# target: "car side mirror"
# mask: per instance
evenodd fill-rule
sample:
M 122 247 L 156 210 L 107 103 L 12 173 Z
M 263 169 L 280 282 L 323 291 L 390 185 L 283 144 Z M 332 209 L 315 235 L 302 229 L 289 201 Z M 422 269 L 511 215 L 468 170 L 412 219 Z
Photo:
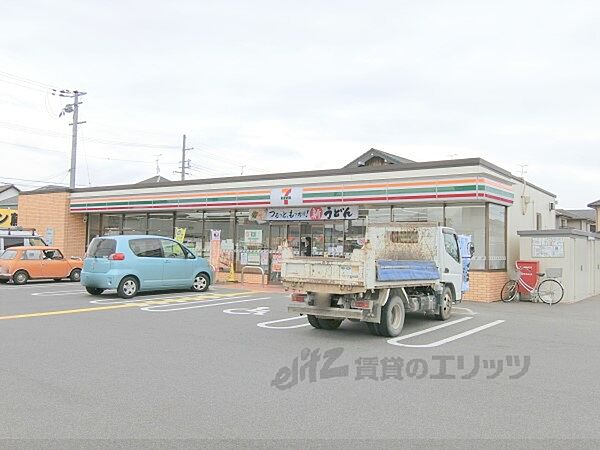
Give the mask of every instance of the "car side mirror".
M 475 252 L 475 247 L 473 243 L 470 243 L 469 246 L 469 253 L 471 257 L 473 257 Z

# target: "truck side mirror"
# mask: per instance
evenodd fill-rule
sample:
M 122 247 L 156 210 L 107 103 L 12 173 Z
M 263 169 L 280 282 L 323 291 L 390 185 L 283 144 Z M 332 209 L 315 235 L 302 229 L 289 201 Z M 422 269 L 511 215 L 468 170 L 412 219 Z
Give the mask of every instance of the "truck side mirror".
M 473 243 L 470 243 L 469 246 L 469 253 L 472 258 L 475 252 L 475 247 Z

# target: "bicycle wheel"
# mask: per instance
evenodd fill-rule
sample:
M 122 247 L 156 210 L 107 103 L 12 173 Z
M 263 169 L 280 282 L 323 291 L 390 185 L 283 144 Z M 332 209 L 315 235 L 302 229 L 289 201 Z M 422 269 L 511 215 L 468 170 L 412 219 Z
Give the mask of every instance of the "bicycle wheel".
M 514 280 L 509 280 L 503 287 L 501 291 L 501 300 L 504 302 L 510 302 L 514 300 L 516 298 L 517 294 L 517 282 Z
M 564 295 L 564 289 L 562 285 L 557 281 L 552 279 L 548 279 L 539 284 L 538 291 L 538 296 L 544 303 L 549 304 L 555 304 L 561 301 Z

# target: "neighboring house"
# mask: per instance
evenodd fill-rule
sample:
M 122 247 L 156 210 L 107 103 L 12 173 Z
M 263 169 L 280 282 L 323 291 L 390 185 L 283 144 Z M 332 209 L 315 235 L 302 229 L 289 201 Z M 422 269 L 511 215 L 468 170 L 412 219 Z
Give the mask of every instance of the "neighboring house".
M 364 167 L 377 166 L 390 165 L 394 164 L 399 165 L 415 163 L 414 161 L 391 154 L 377 149 L 371 148 L 370 150 L 364 153 L 351 162 L 344 166 L 344 168 L 351 168 Z
M 570 229 L 579 230 L 587 232 L 596 232 L 597 228 L 597 212 L 593 209 L 582 209 L 572 210 L 556 209 L 556 229 Z
M 165 183 L 169 183 L 172 181 L 168 179 L 159 175 L 156 175 L 152 177 L 141 181 L 136 183 L 136 184 L 140 185 L 141 184 L 150 184 Z
M 599 224 L 600 222 L 600 200 L 598 200 L 596 201 L 591 203 L 587 206 L 594 209 L 596 213 L 596 224 Z
M 17 187 L 12 184 L 0 184 L 0 208 L 9 208 L 16 209 L 18 204 L 18 196 L 21 191 Z

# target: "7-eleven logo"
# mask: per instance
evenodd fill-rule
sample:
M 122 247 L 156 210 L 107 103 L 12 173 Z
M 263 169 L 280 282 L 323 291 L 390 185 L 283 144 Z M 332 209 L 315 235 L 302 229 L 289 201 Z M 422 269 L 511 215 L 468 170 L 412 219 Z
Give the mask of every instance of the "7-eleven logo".
M 281 201 L 282 199 L 284 205 L 288 205 L 291 198 L 292 188 L 282 188 L 281 191 Z

